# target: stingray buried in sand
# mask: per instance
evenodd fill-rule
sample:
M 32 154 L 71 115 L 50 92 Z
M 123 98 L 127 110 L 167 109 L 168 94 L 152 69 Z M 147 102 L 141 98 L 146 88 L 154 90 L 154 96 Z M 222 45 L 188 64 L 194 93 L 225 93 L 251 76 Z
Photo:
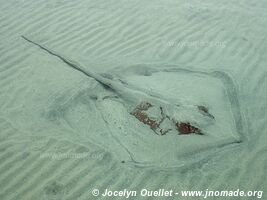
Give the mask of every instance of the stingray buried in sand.
M 166 135 L 168 132 L 175 131 L 180 134 L 197 134 L 201 135 L 204 134 L 201 129 L 201 125 L 197 121 L 191 122 L 186 119 L 182 119 L 184 115 L 195 115 L 199 118 L 205 119 L 207 118 L 214 120 L 214 117 L 209 113 L 207 108 L 203 106 L 197 106 L 192 103 L 186 104 L 177 100 L 160 98 L 154 95 L 150 95 L 142 91 L 134 89 L 129 87 L 124 83 L 120 81 L 116 81 L 112 79 L 107 78 L 101 75 L 88 70 L 75 61 L 68 59 L 57 53 L 29 39 L 22 35 L 22 38 L 31 43 L 36 45 L 50 54 L 57 57 L 71 67 L 79 71 L 89 77 L 94 78 L 98 82 L 105 88 L 110 90 L 117 96 L 119 100 L 127 109 L 129 114 L 133 116 L 141 123 L 146 125 L 158 135 Z

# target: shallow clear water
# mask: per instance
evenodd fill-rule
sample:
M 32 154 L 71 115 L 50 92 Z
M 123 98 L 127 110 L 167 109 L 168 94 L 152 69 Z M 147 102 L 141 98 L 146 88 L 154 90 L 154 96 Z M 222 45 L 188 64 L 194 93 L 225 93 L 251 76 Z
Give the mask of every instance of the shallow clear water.
M 145 188 L 154 191 L 159 189 L 172 190 L 179 193 L 184 190 L 203 191 L 209 190 L 218 191 L 226 190 L 263 191 L 262 199 L 266 198 L 266 179 L 267 163 L 266 158 L 267 130 L 266 103 L 267 75 L 266 71 L 267 45 L 266 35 L 267 5 L 264 0 L 253 2 L 247 0 L 237 1 L 130 1 L 93 1 L 81 0 L 77 1 L 61 0 L 12 0 L 1 1 L 0 40 L 0 199 L 112 199 L 101 195 L 106 189 L 116 191 L 127 189 L 139 192 Z M 111 88 L 75 69 L 61 59 L 24 39 L 22 35 L 69 59 L 74 60 L 87 71 L 96 73 L 102 81 L 111 83 Z M 131 111 L 142 101 L 148 101 L 154 106 L 146 112 L 150 118 L 160 124 L 155 131 L 147 124 L 137 119 Z M 187 122 L 200 129 L 203 134 L 178 134 L 177 122 Z M 180 195 L 170 196 L 161 199 L 189 199 Z M 131 199 L 156 199 L 157 197 L 143 197 L 139 194 Z M 239 197 L 239 199 L 260 198 L 259 194 L 254 197 Z M 158 134 L 161 129 L 169 131 L 163 135 Z M 93 189 L 98 189 L 100 193 L 94 196 Z

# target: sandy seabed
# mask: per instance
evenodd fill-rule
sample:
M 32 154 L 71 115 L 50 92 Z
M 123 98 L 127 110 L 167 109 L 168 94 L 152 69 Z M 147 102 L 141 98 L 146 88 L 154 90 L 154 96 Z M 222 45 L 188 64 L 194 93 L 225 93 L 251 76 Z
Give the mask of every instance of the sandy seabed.
M 93 196 L 92 190 L 96 188 L 102 193 L 107 189 L 111 191 L 141 191 L 145 188 L 150 191 L 165 190 L 196 190 L 203 191 L 210 190 L 219 191 L 226 190 L 263 191 L 262 199 L 266 199 L 267 185 L 266 177 L 267 167 L 266 150 L 267 138 L 267 2 L 263 0 L 253 1 L 244 0 L 238 1 L 148 1 L 32 0 L 0 0 L 0 196 L 1 200 L 60 199 L 64 200 L 107 199 L 111 197 Z M 158 108 L 162 107 L 170 120 L 159 125 L 163 130 L 172 129 L 164 135 L 159 135 L 148 126 L 137 119 L 131 112 L 138 103 L 149 100 L 156 110 L 149 111 L 153 119 L 160 120 L 161 114 Z M 92 76 L 88 76 L 75 69 L 58 57 L 24 39 L 22 35 L 74 62 L 87 71 L 95 73 L 101 80 Z M 204 134 L 179 135 L 173 123 L 177 121 L 187 121 L 199 127 Z M 199 105 L 207 108 L 209 115 L 196 109 Z M 136 196 L 132 199 L 155 199 L 157 198 Z M 177 195 L 166 199 L 189 199 Z M 100 80 L 113 84 L 111 88 L 106 87 Z M 257 197 L 241 197 L 238 199 L 252 199 Z M 238 197 L 229 197 L 225 199 L 235 199 Z

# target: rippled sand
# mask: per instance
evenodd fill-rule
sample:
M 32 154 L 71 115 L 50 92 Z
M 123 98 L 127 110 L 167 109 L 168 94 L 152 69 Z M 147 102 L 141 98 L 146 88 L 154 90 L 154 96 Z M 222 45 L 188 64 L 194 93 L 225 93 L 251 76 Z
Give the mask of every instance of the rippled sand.
M 237 1 L 159 1 L 155 2 L 133 1 L 92 1 L 13 0 L 1 1 L 0 30 L 0 200 L 31 199 L 99 199 L 91 194 L 92 188 L 116 190 L 130 189 L 140 191 L 143 187 L 154 191 L 160 188 L 180 190 L 257 190 L 267 191 L 266 173 L 267 169 L 266 151 L 267 137 L 267 94 L 266 64 L 267 53 L 266 2 L 262 0 L 253 2 L 247 0 Z M 155 106 L 150 115 L 157 120 L 160 115 L 159 109 L 161 105 L 171 119 L 165 127 L 173 129 L 164 135 L 157 135 L 148 125 L 141 122 L 130 113 L 137 102 L 149 99 Z M 106 87 L 101 83 L 73 68 L 54 55 L 23 39 L 21 34 L 69 59 L 76 61 L 87 70 L 93 72 L 119 86 L 127 92 L 122 94 L 117 91 Z M 179 135 L 173 124 L 173 120 L 188 121 L 199 127 L 204 134 Z M 196 109 L 199 105 L 209 109 L 210 116 Z M 178 195 L 175 199 L 184 199 Z

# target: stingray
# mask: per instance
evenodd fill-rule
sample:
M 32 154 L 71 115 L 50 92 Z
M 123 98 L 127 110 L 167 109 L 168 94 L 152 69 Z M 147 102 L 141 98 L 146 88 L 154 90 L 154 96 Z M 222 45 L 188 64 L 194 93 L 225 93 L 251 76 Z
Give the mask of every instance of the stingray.
M 176 99 L 166 98 L 154 93 L 149 94 L 144 91 L 129 87 L 129 85 L 119 79 L 110 78 L 109 76 L 96 73 L 84 67 L 76 61 L 67 58 L 59 53 L 44 46 L 22 35 L 21 37 L 28 42 L 37 46 L 48 53 L 58 58 L 72 68 L 84 74 L 85 75 L 94 79 L 106 89 L 111 91 L 123 104 L 126 108 L 129 114 L 133 116 L 142 123 L 146 125 L 158 135 L 166 135 L 170 131 L 174 130 L 180 134 L 197 134 L 202 135 L 201 125 L 196 122 L 191 122 L 185 119 L 186 120 L 177 119 L 177 114 L 183 115 L 185 113 L 188 115 L 194 115 L 198 118 L 204 118 L 212 121 L 214 118 L 208 111 L 206 107 L 195 105 L 192 103 Z

